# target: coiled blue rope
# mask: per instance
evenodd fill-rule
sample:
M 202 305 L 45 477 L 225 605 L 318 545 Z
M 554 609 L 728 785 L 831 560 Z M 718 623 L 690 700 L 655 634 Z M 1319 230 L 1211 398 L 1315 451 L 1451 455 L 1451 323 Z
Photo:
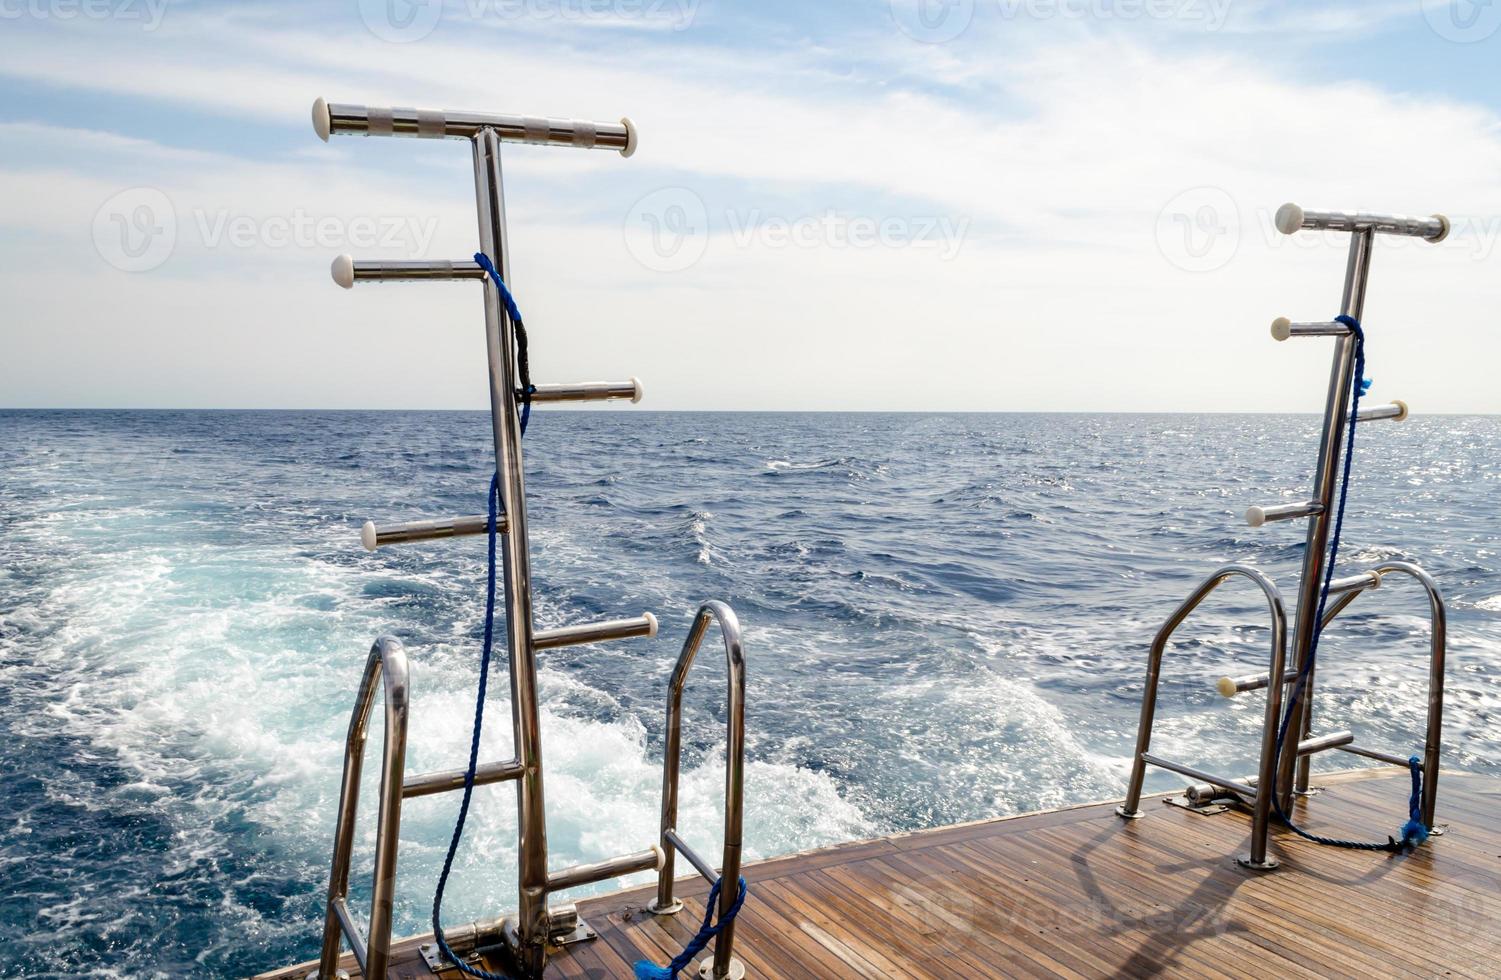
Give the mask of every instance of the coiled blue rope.
M 715 937 L 736 917 L 747 896 L 748 886 L 743 876 L 738 879 L 738 894 L 735 901 L 717 923 L 713 922 L 714 911 L 717 907 L 723 879 L 715 880 L 706 900 L 704 919 L 698 932 L 679 954 L 665 968 L 645 960 L 635 962 L 633 969 L 637 980 L 674 980 L 708 944 Z
M 435 892 L 432 921 L 435 940 L 444 956 L 464 973 L 482 980 L 512 980 L 504 974 L 492 973 L 465 963 L 449 946 L 441 925 L 441 910 L 444 893 L 465 825 L 472 795 L 482 731 L 490 664 L 492 660 L 497 570 L 497 518 L 504 508 L 497 471 L 492 477 L 488 497 L 488 553 L 486 607 L 481 661 L 471 744 L 460 809 Z M 522 382 L 517 393 L 522 401 L 519 430 L 524 437 L 529 422 L 531 398 L 536 389 L 530 382 L 525 329 L 520 312 L 511 293 L 488 256 L 481 252 L 475 254 L 474 259 L 487 273 L 498 289 L 509 315 L 516 342 L 516 359 Z
M 1364 377 L 1365 365 L 1364 334 L 1361 324 L 1354 316 L 1340 315 L 1334 319 L 1347 326 L 1355 338 L 1352 397 L 1338 503 L 1330 541 L 1328 558 L 1307 655 L 1300 668 L 1278 731 L 1273 771 L 1277 771 L 1292 719 L 1313 669 L 1340 542 L 1350 479 L 1359 401 L 1371 384 Z M 1420 760 L 1414 755 L 1409 761 L 1412 783 L 1408 820 L 1400 830 L 1401 838 L 1389 837 L 1386 843 L 1352 841 L 1319 836 L 1299 828 L 1283 810 L 1276 787 L 1259 787 L 1257 791 L 1271 791 L 1272 804 L 1280 821 L 1299 836 L 1318 844 L 1350 849 L 1397 852 L 1420 845 L 1427 839 L 1430 830 L 1421 821 L 1422 770 Z

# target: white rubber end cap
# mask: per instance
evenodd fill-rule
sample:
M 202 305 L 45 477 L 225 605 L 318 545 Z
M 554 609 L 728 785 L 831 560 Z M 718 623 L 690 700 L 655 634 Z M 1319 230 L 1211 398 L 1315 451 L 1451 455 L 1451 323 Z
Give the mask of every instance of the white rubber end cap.
M 376 526 L 373 521 L 366 521 L 362 527 L 360 534 L 361 543 L 365 550 L 372 552 L 376 550 L 377 546 L 377 531 Z
M 314 103 L 312 109 L 312 122 L 315 132 L 322 141 L 328 142 L 331 134 L 331 114 L 325 99 L 320 97 Z
M 340 255 L 333 260 L 331 267 L 332 278 L 341 288 L 350 289 L 354 284 L 354 261 L 350 255 Z
M 647 637 L 656 637 L 658 634 L 658 620 L 652 613 L 647 612 L 643 614 L 648 624 L 648 628 Z
M 1436 214 L 1431 217 L 1436 218 L 1442 225 L 1440 233 L 1436 236 L 1428 239 L 1428 241 L 1435 244 L 1444 241 L 1448 236 L 1451 230 L 1451 224 L 1448 218 L 1441 214 Z
M 632 156 L 636 150 L 638 143 L 638 132 L 632 121 L 627 117 L 622 117 L 620 121 L 627 131 L 627 139 L 626 146 L 620 150 L 622 157 L 628 158 Z
M 1399 414 L 1394 417 L 1393 421 L 1401 422 L 1407 419 L 1409 415 L 1409 407 L 1405 401 L 1395 399 L 1391 402 L 1399 408 Z
M 644 393 L 642 385 L 638 378 L 633 376 L 628 380 L 633 384 L 634 393 L 630 401 L 634 404 L 638 403 L 642 400 Z
M 653 844 L 652 849 L 656 855 L 656 863 L 654 869 L 659 871 L 666 865 L 666 856 L 659 844 Z
M 1234 679 L 1228 676 L 1220 677 L 1216 684 L 1216 690 L 1222 696 L 1226 698 L 1233 698 L 1238 692 Z
M 1280 207 L 1276 213 L 1274 221 L 1277 230 L 1288 235 L 1294 234 L 1302 228 L 1304 220 L 1304 210 L 1296 204 L 1286 203 Z
M 1289 340 L 1291 333 L 1291 322 L 1289 318 L 1285 317 L 1278 317 L 1271 323 L 1271 336 L 1278 342 Z
M 1252 506 L 1246 511 L 1245 518 L 1248 525 L 1253 528 L 1263 526 L 1266 522 L 1266 516 L 1264 508 L 1260 506 Z

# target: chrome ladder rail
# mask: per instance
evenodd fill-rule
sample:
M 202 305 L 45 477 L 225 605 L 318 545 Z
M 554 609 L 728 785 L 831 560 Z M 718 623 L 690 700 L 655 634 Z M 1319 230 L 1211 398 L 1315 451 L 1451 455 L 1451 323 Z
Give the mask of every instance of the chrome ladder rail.
M 681 853 L 709 884 L 720 883 L 718 915 L 722 918 L 736 901 L 740 874 L 743 825 L 746 669 L 741 631 L 737 616 L 726 603 L 711 600 L 700 607 L 670 678 L 666 715 L 660 851 L 664 857 L 658 871 L 658 895 L 648 910 L 659 915 L 674 915 L 684 907 L 674 896 L 675 853 Z M 681 745 L 682 696 L 688 676 L 709 626 L 717 621 L 724 641 L 728 680 L 724 840 L 719 874 L 677 834 L 678 789 Z M 715 939 L 714 956 L 699 966 L 698 976 L 715 980 L 744 977 L 744 966 L 733 958 L 734 919 L 730 919 Z
M 337 966 L 342 938 L 347 938 L 362 976 L 384 978 L 389 959 L 409 705 L 409 674 L 406 654 L 399 640 L 385 635 L 374 642 L 369 654 L 349 724 L 319 969 L 307 979 L 347 977 Z M 377 685 L 384 681 L 384 732 L 373 890 L 368 943 L 362 940 L 348 908 L 348 887 L 365 746 Z
M 504 632 L 508 657 L 515 758 L 478 765 L 472 784 L 515 782 L 518 796 L 518 898 L 515 919 L 478 922 L 446 931 L 456 955 L 467 956 L 481 946 L 503 947 L 506 971 L 531 979 L 543 975 L 550 948 L 594 937 L 571 903 L 549 905 L 550 895 L 636 872 L 672 868 L 672 847 L 654 845 L 644 851 L 556 871 L 549 871 L 537 667 L 538 650 L 657 634 L 657 620 L 649 612 L 634 618 L 540 630 L 534 625 L 517 373 L 518 353 L 507 305 L 486 270 L 476 260 L 367 261 L 339 255 L 330 269 L 336 284 L 349 289 L 362 282 L 477 282 L 482 286 L 493 442 L 501 505 L 495 528 L 502 567 Z M 347 937 L 361 970 L 378 978 L 388 964 L 401 799 L 464 789 L 467 769 L 452 769 L 404 778 L 408 684 L 405 656 L 396 640 L 381 638 L 373 651 L 358 695 L 347 748 L 322 951 L 315 979 L 334 980 L 343 939 Z M 511 284 L 500 144 L 518 142 L 634 152 L 638 134 L 628 119 L 615 124 L 494 114 L 326 104 L 321 98 L 313 107 L 313 128 L 325 142 L 333 134 L 468 140 L 471 147 L 480 248 L 509 288 Z M 387 737 L 377 835 L 376 888 L 367 943 L 361 939 L 347 906 L 347 888 L 366 728 L 379 676 L 387 684 Z M 731 730 L 724 869 L 738 881 L 743 792 L 744 666 L 738 622 L 728 606 L 713 601 L 700 610 L 671 687 L 669 724 L 679 717 L 682 681 L 711 618 L 720 622 L 731 667 Z M 365 549 L 488 533 L 490 518 L 469 515 L 382 525 L 367 521 L 360 534 Z M 641 400 L 641 382 L 629 381 L 535 385 L 532 402 Z M 717 944 L 712 977 L 726 977 L 731 966 L 732 926 L 725 927 Z M 675 815 L 677 787 L 677 743 L 674 739 L 668 779 Z M 432 943 L 421 950 L 434 971 L 445 966 Z
M 1277 723 L 1281 712 L 1287 641 L 1287 617 L 1281 593 L 1268 577 L 1252 567 L 1230 563 L 1209 576 L 1183 601 L 1155 635 L 1149 656 L 1136 746 L 1126 799 L 1116 812 L 1121 817 L 1132 819 L 1141 817 L 1140 802 L 1145 769 L 1148 764 L 1234 791 L 1238 795 L 1253 799 L 1253 826 L 1249 852 L 1237 859 L 1248 868 L 1275 869 L 1277 862 L 1267 854 L 1271 797 L 1260 788 L 1274 785 Z M 1259 587 L 1267 599 L 1272 628 L 1268 694 L 1258 776 L 1255 785 L 1205 772 L 1149 754 L 1162 660 L 1168 641 L 1190 614 L 1217 588 L 1236 575 L 1247 578 Z
M 1427 592 L 1431 619 L 1429 693 L 1422 767 L 1425 777 L 1421 805 L 1421 817 L 1432 833 L 1441 745 L 1447 611 L 1435 581 L 1416 564 L 1393 561 L 1328 583 L 1328 596 L 1335 598 L 1320 622 L 1314 622 L 1327 575 L 1329 537 L 1338 505 L 1338 480 L 1345 446 L 1356 363 L 1356 333 L 1345 321 L 1294 322 L 1282 316 L 1272 322 L 1271 333 L 1277 342 L 1297 337 L 1333 337 L 1335 342 L 1312 493 L 1307 501 L 1249 508 L 1245 518 L 1251 527 L 1295 519 L 1308 519 L 1289 663 L 1275 639 L 1272 667 L 1268 674 L 1222 678 L 1217 686 L 1225 697 L 1265 687 L 1269 692 L 1257 778 L 1240 782 L 1150 756 L 1149 751 L 1160 662 L 1167 638 L 1202 599 L 1233 572 L 1248 575 L 1267 591 L 1286 648 L 1286 623 L 1274 585 L 1259 572 L 1246 566 L 1228 565 L 1218 571 L 1185 601 L 1157 634 L 1150 654 L 1138 738 L 1126 800 L 1116 811 L 1121 817 L 1137 818 L 1145 766 L 1152 763 L 1208 785 L 1189 787 L 1190 798 L 1226 790 L 1240 803 L 1252 802 L 1254 812 L 1251 852 L 1238 859 L 1245 867 L 1274 869 L 1278 862 L 1266 854 L 1267 824 L 1273 792 L 1284 812 L 1290 811 L 1294 794 L 1309 795 L 1312 755 L 1334 748 L 1406 768 L 1406 758 L 1357 746 L 1350 732 L 1312 736 L 1314 664 L 1309 661 L 1321 630 L 1363 592 L 1379 586 L 1383 576 L 1396 571 L 1416 578 Z M 1441 242 L 1451 229 L 1443 215 L 1420 218 L 1363 212 L 1308 211 L 1289 203 L 1278 210 L 1274 224 L 1288 236 L 1307 229 L 1349 232 L 1350 238 L 1340 315 L 1362 321 L 1374 243 L 1377 233 Z M 1295 747 L 1276 753 L 1282 701 L 1287 687 L 1301 675 L 1305 683 L 1293 686 L 1288 731 L 1295 734 Z M 1403 401 L 1359 410 L 1357 421 L 1405 420 L 1410 412 Z

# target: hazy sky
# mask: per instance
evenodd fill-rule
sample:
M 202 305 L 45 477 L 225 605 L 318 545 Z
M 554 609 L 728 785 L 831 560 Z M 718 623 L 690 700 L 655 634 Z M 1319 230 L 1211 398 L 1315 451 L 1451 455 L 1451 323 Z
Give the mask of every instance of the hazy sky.
M 1501 3 L 1406 0 L 866 0 L 862 2 L 667 0 L 504 0 L 218 3 L 165 0 L 0 0 L 0 406 L 483 408 L 486 402 L 479 288 L 470 282 L 336 288 L 327 265 L 341 251 L 372 258 L 467 258 L 477 245 L 469 151 L 464 142 L 315 137 L 308 119 L 313 99 L 615 120 L 629 114 L 642 133 L 638 154 L 514 145 L 506 158 L 515 290 L 529 325 L 537 381 L 643 379 L 647 408 L 1314 411 L 1322 407 L 1330 341 L 1272 342 L 1266 327 L 1276 315 L 1319 320 L 1338 312 L 1343 236 L 1277 236 L 1269 221 L 1278 204 L 1449 214 L 1456 230 L 1444 244 L 1382 239 L 1367 310 L 1372 399 L 1406 398 L 1417 412 L 1501 411 L 1501 124 Z

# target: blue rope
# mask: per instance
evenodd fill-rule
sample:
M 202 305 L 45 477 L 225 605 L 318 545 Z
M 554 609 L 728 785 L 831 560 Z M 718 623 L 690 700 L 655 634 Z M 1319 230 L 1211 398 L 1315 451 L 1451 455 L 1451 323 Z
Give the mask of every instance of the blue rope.
M 465 776 L 461 806 L 435 893 L 432 917 L 434 937 L 444 956 L 464 973 L 482 980 L 510 980 L 506 975 L 493 973 L 468 965 L 449 947 L 441 925 L 441 910 L 444 892 L 464 829 L 473 789 L 482 729 L 489 669 L 492 649 L 496 587 L 497 517 L 502 505 L 498 472 L 492 476 L 488 499 L 488 559 L 487 592 L 483 645 L 470 754 Z
M 488 275 L 498 289 L 512 326 L 515 339 L 516 362 L 520 379 L 517 395 L 521 400 L 520 429 L 524 437 L 530 417 L 532 397 L 536 390 L 529 377 L 528 340 L 521 313 L 510 290 L 499 274 L 492 260 L 484 252 L 476 252 L 473 257 L 475 261 Z
M 1360 397 L 1369 389 L 1371 381 L 1364 379 L 1365 366 L 1364 335 L 1360 322 L 1352 316 L 1340 315 L 1334 319 L 1347 326 L 1355 337 L 1354 366 L 1350 414 L 1338 503 L 1329 548 L 1329 553 L 1308 652 L 1296 678 L 1278 733 L 1275 751 L 1274 772 L 1281 757 L 1292 719 L 1313 669 L 1340 543 L 1349 485 Z M 1282 808 L 1277 787 L 1261 787 L 1258 791 L 1271 791 L 1272 804 L 1280 821 L 1301 837 L 1322 845 L 1362 850 L 1399 852 L 1409 847 L 1416 847 L 1427 839 L 1430 830 L 1421 821 L 1422 770 L 1418 757 L 1408 759 L 1413 785 L 1409 806 L 1409 820 L 1401 827 L 1401 840 L 1391 837 L 1384 843 L 1352 841 L 1318 836 L 1296 826 Z
M 498 471 L 492 475 L 488 497 L 488 557 L 486 607 L 482 654 L 469 759 L 466 771 L 461 805 L 435 893 L 432 917 L 434 937 L 444 956 L 464 973 L 482 980 L 511 980 L 506 975 L 489 972 L 465 963 L 449 946 L 441 925 L 441 910 L 444 893 L 467 818 L 477 767 L 490 665 L 492 660 L 497 569 L 497 517 L 504 509 Z M 520 312 L 511 293 L 488 256 L 481 252 L 475 254 L 474 259 L 487 273 L 499 290 L 511 322 L 516 340 L 516 357 L 522 383 L 517 393 L 521 399 L 520 432 L 524 438 L 529 422 L 532 395 L 536 390 L 529 377 L 526 334 Z
M 743 876 L 738 879 L 738 894 L 736 900 L 716 924 L 712 922 L 721 889 L 722 879 L 715 881 L 706 900 L 704 919 L 698 932 L 679 954 L 665 968 L 645 960 L 637 961 L 633 967 L 636 980 L 675 980 L 679 972 L 686 968 L 692 961 L 738 914 L 747 896 L 748 886 Z

